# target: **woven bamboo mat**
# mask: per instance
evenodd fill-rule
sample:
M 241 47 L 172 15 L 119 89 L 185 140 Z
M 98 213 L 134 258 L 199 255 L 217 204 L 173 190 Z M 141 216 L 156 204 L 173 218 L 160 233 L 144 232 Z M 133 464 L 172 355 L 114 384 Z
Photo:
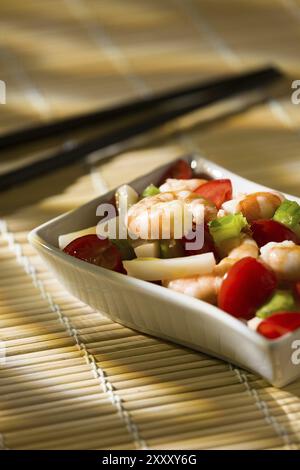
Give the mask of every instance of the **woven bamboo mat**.
M 7 357 L 5 365 L 0 365 L 0 447 L 16 449 L 140 449 L 144 448 L 253 449 L 300 449 L 300 380 L 281 390 L 272 387 L 259 377 L 202 354 L 146 336 L 114 323 L 69 295 L 46 268 L 27 242 L 27 234 L 30 229 L 60 213 L 73 208 L 101 193 L 187 151 L 193 150 L 247 177 L 300 196 L 300 112 L 288 98 L 275 100 L 209 128 L 181 127 L 173 139 L 156 136 L 151 145 L 119 156 L 102 166 L 74 166 L 2 194 L 0 208 L 2 216 L 0 244 L 0 340 L 5 340 Z M 299 44 L 300 34 L 300 0 L 225 1 L 218 0 L 112 0 L 108 2 L 87 0 L 51 0 L 22 2 L 2 0 L 0 8 L 0 78 L 7 83 L 7 104 L 1 107 L 0 132 L 29 123 L 103 106 L 168 87 L 273 61 L 295 78 L 300 78 Z M 23 153 L 11 153 L 1 156 L 0 169 Z

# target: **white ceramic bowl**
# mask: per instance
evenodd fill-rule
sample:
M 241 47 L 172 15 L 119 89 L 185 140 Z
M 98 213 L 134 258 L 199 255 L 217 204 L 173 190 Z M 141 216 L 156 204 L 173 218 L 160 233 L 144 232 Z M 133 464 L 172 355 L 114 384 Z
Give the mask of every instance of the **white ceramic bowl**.
M 52 220 L 33 230 L 29 235 L 29 241 L 37 250 L 66 289 L 87 304 L 103 312 L 111 319 L 139 331 L 175 342 L 220 358 L 257 373 L 276 386 L 281 387 L 300 377 L 300 365 L 292 363 L 292 353 L 295 357 L 295 340 L 300 340 L 299 330 L 276 340 L 268 340 L 248 328 L 245 324 L 214 306 L 207 303 L 156 285 L 104 269 L 67 255 L 58 248 L 58 235 L 83 229 L 97 224 L 96 209 L 99 204 L 110 199 L 115 192 L 114 191 L 97 198 L 77 209 Z M 267 188 L 240 177 L 205 159 L 194 157 L 194 162 L 197 166 L 197 170 L 210 175 L 214 178 L 231 178 L 236 191 L 253 192 Z M 166 169 L 166 165 L 130 183 L 138 191 L 143 190 L 148 184 L 157 182 Z M 296 197 L 287 195 L 291 199 L 299 201 Z

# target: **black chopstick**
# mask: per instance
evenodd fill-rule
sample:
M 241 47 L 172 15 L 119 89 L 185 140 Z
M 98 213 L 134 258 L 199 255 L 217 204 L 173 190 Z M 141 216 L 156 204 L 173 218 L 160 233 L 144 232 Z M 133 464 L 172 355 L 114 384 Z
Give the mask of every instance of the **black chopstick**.
M 275 67 L 270 66 L 243 74 L 194 84 L 189 86 L 172 90 L 122 104 L 122 105 L 100 110 L 96 110 L 87 114 L 83 114 L 27 128 L 23 128 L 7 133 L 0 137 L 0 151 L 19 145 L 28 143 L 63 134 L 78 129 L 83 129 L 125 117 L 131 116 L 138 112 L 145 111 L 178 98 L 190 96 L 196 94 L 205 94 L 218 89 L 225 92 L 236 87 L 240 89 L 256 83 L 261 84 L 278 79 L 282 76 L 281 72 Z
M 93 138 L 74 145 L 72 148 L 63 148 L 48 155 L 39 160 L 24 164 L 19 167 L 0 175 L 0 191 L 33 178 L 57 169 L 75 162 L 81 159 L 92 152 L 109 147 L 118 143 L 126 141 L 133 137 L 138 136 L 185 114 L 204 107 L 208 105 L 216 102 L 247 91 L 259 90 L 265 86 L 273 82 L 282 76 L 279 72 L 269 69 L 269 73 L 265 73 L 259 77 L 255 74 L 250 74 L 242 75 L 242 80 L 239 82 L 235 81 L 235 87 L 230 86 L 225 86 L 223 81 L 213 87 L 208 90 L 186 97 L 179 96 L 171 101 L 165 109 L 132 123 L 124 125 L 116 130 L 110 131 L 100 137 Z M 103 153 L 99 160 L 108 156 Z

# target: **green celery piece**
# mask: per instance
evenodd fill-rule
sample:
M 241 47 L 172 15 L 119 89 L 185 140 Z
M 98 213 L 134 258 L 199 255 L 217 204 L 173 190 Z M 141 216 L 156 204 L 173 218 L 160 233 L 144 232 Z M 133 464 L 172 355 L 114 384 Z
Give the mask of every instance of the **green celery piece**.
M 293 229 L 299 224 L 300 220 L 300 205 L 296 201 L 284 200 L 281 204 L 277 209 L 273 217 L 273 221 L 274 220 L 281 223 L 289 228 Z
M 256 312 L 256 316 L 263 319 L 267 318 L 276 312 L 285 311 L 289 311 L 294 310 L 295 306 L 295 301 L 293 295 L 291 291 L 277 290 L 267 302 Z
M 245 217 L 240 213 L 236 214 L 232 214 L 217 218 L 210 222 L 209 226 L 209 230 L 212 237 L 216 245 L 218 246 L 224 241 L 229 239 L 238 237 L 243 228 L 248 227 L 248 223 Z
M 110 239 L 110 240 L 119 250 L 120 251 L 122 260 L 131 260 L 135 258 L 136 257 L 134 251 L 134 250 L 127 239 Z
M 160 257 L 163 259 L 176 258 L 184 256 L 184 249 L 180 240 L 160 240 Z
M 150 185 L 146 187 L 142 194 L 143 199 L 145 197 L 152 196 L 156 195 L 160 193 L 160 191 L 155 185 L 151 184 Z

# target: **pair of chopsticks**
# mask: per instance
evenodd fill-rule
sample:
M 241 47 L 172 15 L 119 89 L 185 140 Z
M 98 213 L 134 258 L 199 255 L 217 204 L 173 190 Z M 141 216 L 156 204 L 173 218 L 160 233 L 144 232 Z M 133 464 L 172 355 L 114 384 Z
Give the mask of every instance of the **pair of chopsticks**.
M 120 106 L 93 112 L 11 132 L 0 137 L 0 154 L 14 147 L 32 143 L 38 143 L 53 137 L 68 135 L 64 145 L 36 160 L 17 162 L 13 169 L 0 174 L 0 191 L 8 188 L 80 160 L 92 153 L 116 145 L 143 134 L 181 116 L 196 110 L 240 94 L 262 89 L 283 77 L 282 73 L 274 67 L 268 67 L 255 71 L 198 84 L 126 103 Z M 113 124 L 113 129 L 82 141 L 70 140 L 70 136 L 74 132 L 95 127 L 100 129 L 109 123 Z M 118 124 L 126 117 L 127 121 L 122 125 Z M 104 151 L 103 158 L 108 158 Z M 145 111 L 149 114 L 145 117 Z

